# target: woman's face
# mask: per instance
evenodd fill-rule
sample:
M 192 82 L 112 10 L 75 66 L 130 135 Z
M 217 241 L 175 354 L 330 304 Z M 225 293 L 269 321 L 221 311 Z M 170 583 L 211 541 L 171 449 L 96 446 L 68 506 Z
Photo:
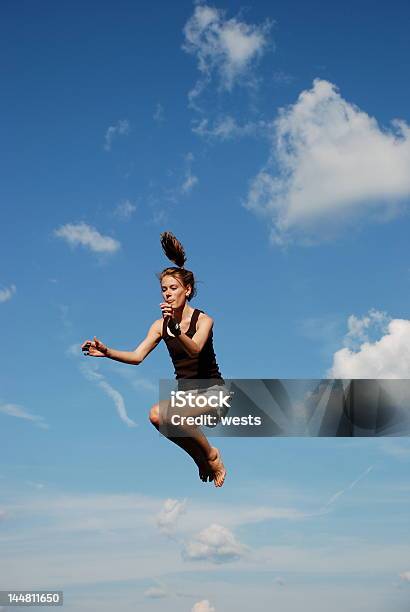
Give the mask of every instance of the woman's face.
M 184 306 L 186 300 L 189 294 L 190 289 L 183 286 L 180 280 L 172 276 L 168 275 L 162 278 L 161 284 L 161 288 L 164 300 L 168 303 L 172 304 L 173 308 L 176 309 Z

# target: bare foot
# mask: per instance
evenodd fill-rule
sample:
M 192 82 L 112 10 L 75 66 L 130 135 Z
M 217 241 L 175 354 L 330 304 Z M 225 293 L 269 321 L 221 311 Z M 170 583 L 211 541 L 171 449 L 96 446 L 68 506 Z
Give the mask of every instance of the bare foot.
M 207 465 L 200 465 L 199 467 L 198 465 L 200 479 L 204 482 L 212 482 L 213 479 L 214 481 L 214 473 L 212 469 Z
M 214 483 L 216 487 L 221 487 L 224 483 L 226 475 L 226 470 L 220 456 L 219 450 L 215 447 L 211 447 L 211 451 L 208 457 L 208 463 L 213 471 L 214 479 Z
M 200 479 L 204 482 L 212 482 L 214 479 L 214 473 L 207 461 L 206 456 L 201 450 L 195 455 L 195 459 L 194 459 L 199 471 L 199 475 Z

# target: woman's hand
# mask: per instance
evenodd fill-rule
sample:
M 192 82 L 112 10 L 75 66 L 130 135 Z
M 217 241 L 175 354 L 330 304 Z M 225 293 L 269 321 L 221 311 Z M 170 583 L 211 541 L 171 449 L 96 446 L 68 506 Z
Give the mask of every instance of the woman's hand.
M 94 336 L 93 341 L 89 340 L 85 341 L 82 345 L 81 348 L 85 355 L 97 357 L 106 357 L 107 355 L 108 347 L 101 342 Z
M 164 302 L 160 304 L 160 306 L 162 311 L 162 315 L 164 319 L 173 319 L 174 317 L 174 310 L 171 304 Z

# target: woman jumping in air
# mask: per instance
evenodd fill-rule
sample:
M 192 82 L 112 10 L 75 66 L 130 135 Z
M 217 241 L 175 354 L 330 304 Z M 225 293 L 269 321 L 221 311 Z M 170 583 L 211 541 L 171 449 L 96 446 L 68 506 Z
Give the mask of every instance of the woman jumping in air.
M 138 366 L 163 338 L 173 362 L 180 389 L 188 390 L 208 396 L 208 393 L 223 388 L 225 382 L 221 375 L 217 364 L 213 347 L 213 319 L 201 310 L 192 308 L 188 302 L 196 295 L 195 280 L 192 272 L 184 268 L 186 258 L 183 246 L 170 232 L 164 232 L 161 236 L 161 244 L 166 255 L 177 267 L 167 267 L 158 275 L 164 300 L 161 304 L 162 318 L 153 322 L 145 338 L 134 351 L 122 351 L 110 348 L 96 338 L 84 342 L 81 347 L 85 355 L 110 358 L 117 361 Z M 181 424 L 178 428 L 171 425 L 166 419 L 167 410 L 157 403 L 150 409 L 149 418 L 152 424 L 170 440 L 182 448 L 193 458 L 199 469 L 200 478 L 205 482 L 213 480 L 216 487 L 221 487 L 225 481 L 226 471 L 217 448 L 211 446 L 201 429 L 197 426 Z M 217 408 L 205 407 L 186 408 L 185 415 L 195 416 L 211 413 L 217 421 L 221 416 Z M 203 388 L 206 380 L 210 381 L 207 388 Z M 177 435 L 169 435 L 173 430 Z M 201 381 L 201 385 L 194 381 Z

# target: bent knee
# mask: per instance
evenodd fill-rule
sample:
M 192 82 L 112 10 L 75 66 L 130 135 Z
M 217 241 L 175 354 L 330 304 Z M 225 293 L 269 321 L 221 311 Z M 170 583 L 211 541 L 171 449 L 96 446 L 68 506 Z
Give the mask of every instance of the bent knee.
M 159 408 L 158 404 L 155 404 L 150 410 L 149 414 L 149 418 L 150 422 L 154 425 L 159 425 Z

